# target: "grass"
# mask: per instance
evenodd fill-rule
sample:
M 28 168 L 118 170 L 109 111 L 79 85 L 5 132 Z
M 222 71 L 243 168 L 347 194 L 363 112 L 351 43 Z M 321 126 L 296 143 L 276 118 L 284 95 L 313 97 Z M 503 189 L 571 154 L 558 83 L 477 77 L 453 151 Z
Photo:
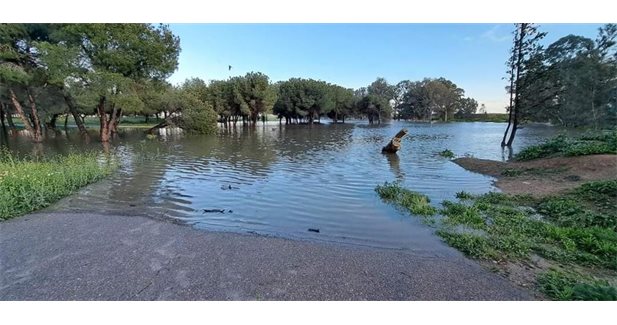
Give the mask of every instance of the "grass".
M 557 265 L 572 270 L 568 276 L 558 273 L 545 273 L 537 278 L 539 289 L 553 299 L 580 300 L 617 300 L 615 288 L 590 274 L 617 274 L 617 180 L 590 182 L 560 195 L 538 198 L 527 195 L 510 195 L 493 192 L 477 196 L 464 192 L 457 193 L 458 202 L 444 201 L 439 212 L 441 216 L 437 225 L 437 233 L 446 243 L 473 258 L 500 262 L 521 261 L 530 261 L 532 256 L 539 256 L 545 259 L 549 265 Z M 381 189 L 387 191 L 383 197 L 397 203 L 399 196 L 405 189 L 388 186 Z M 585 280 L 569 281 L 572 277 Z
M 150 128 L 160 123 L 164 119 L 149 118 L 148 123 L 145 122 L 145 118 L 142 116 L 123 116 L 122 119 L 118 125 L 119 128 Z M 94 116 L 86 116 L 84 119 L 84 125 L 88 128 L 100 128 L 100 121 L 98 117 Z M 60 116 L 56 123 L 56 127 L 60 129 L 64 127 L 64 116 Z M 68 120 L 67 126 L 72 127 L 76 127 L 75 120 L 70 116 Z M 23 128 L 23 125 L 20 119 L 15 119 L 14 124 L 19 128 Z
M 508 168 L 503 170 L 501 174 L 507 177 L 515 177 L 523 175 L 545 176 L 548 175 L 555 174 L 567 171 L 569 169 L 566 167 L 561 167 L 559 168 Z
M 566 156 L 577 156 L 597 154 L 617 154 L 617 128 L 600 133 L 585 135 L 578 138 L 571 138 L 564 135 L 560 135 L 552 139 L 546 141 L 542 144 L 528 147 L 522 150 L 515 156 L 516 160 L 523 161 L 549 157 Z
M 45 207 L 86 185 L 99 180 L 110 174 L 117 166 L 115 160 L 95 153 L 70 154 L 51 158 L 39 159 L 18 157 L 5 150 L 0 150 L 0 220 L 4 220 L 25 214 Z
M 390 183 L 386 182 L 382 185 L 378 185 L 375 189 L 381 199 L 402 208 L 411 213 L 416 215 L 428 217 L 433 215 L 437 212 L 436 208 L 430 205 L 430 200 L 427 196 L 404 188 L 398 183 Z
M 451 159 L 455 157 L 454 153 L 450 150 L 448 149 L 446 149 L 439 153 L 439 155 L 445 158 Z
M 487 113 L 485 114 L 481 113 L 476 114 L 466 117 L 458 117 L 454 116 L 454 121 L 461 122 L 497 122 L 502 123 L 508 121 L 508 114 L 500 113 Z
M 617 300 L 617 289 L 611 286 L 605 281 L 591 279 L 588 277 L 583 277 L 574 273 L 568 273 L 554 269 L 552 269 L 541 274 L 538 278 L 538 283 L 541 291 L 554 300 L 573 300 L 596 301 L 612 301 Z

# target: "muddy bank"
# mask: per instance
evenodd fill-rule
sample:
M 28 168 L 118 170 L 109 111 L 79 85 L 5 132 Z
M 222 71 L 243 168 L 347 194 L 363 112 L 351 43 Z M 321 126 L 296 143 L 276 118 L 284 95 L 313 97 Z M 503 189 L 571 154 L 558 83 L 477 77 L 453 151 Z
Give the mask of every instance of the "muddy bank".
M 610 155 L 595 155 L 571 157 L 560 157 L 539 159 L 528 161 L 516 161 L 502 162 L 490 160 L 473 158 L 459 158 L 452 160 L 465 169 L 497 178 L 495 185 L 504 192 L 510 194 L 529 194 L 540 196 L 555 194 L 573 188 L 590 181 L 617 179 L 617 155 Z

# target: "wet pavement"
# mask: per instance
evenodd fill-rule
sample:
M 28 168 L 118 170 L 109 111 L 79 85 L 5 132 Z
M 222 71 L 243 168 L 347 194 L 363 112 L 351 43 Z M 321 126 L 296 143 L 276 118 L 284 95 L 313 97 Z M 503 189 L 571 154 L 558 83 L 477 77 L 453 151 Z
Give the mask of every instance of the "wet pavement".
M 400 250 L 372 248 L 224 232 L 211 232 L 141 216 L 109 215 L 86 213 L 37 213 L 0 223 L 0 300 L 526 300 L 533 299 L 530 294 L 451 249 Z

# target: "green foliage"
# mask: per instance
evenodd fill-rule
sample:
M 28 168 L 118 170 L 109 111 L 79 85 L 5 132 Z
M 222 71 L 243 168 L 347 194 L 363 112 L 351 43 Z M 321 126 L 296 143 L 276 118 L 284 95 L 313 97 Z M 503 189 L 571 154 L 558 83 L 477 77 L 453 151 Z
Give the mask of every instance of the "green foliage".
M 451 159 L 455 157 L 455 155 L 451 150 L 447 149 L 445 149 L 439 153 L 439 155 L 445 158 Z
M 524 104 L 525 114 L 528 119 L 536 121 L 547 121 L 567 127 L 593 127 L 597 129 L 603 126 L 614 126 L 617 121 L 617 112 L 614 102 L 617 86 L 617 65 L 614 53 L 617 28 L 615 24 L 608 24 L 599 29 L 599 35 L 595 41 L 585 37 L 573 35 L 564 36 L 550 45 L 538 55 L 536 67 L 527 74 L 527 79 L 532 80 L 528 88 L 534 96 Z M 579 154 L 585 154 L 586 150 Z
M 617 270 L 617 234 L 615 226 L 615 209 L 614 205 L 617 200 L 617 180 L 587 183 L 567 193 L 557 196 L 536 199 L 528 195 L 509 195 L 502 193 L 491 192 L 480 196 L 474 196 L 465 192 L 457 192 L 457 197 L 465 202 L 442 201 L 443 208 L 439 211 L 443 218 L 439 220 L 437 233 L 446 243 L 473 258 L 496 260 L 513 259 L 528 259 L 533 253 L 554 262 L 586 268 Z M 554 299 L 565 300 L 615 300 L 616 289 L 606 283 L 597 281 L 583 281 L 558 273 L 550 272 L 537 279 L 542 291 Z M 404 207 L 401 198 L 406 190 L 399 185 L 387 183 L 375 189 L 382 199 Z
M 99 180 L 108 175 L 116 168 L 117 164 L 112 157 L 103 157 L 94 153 L 71 154 L 48 159 L 31 159 L 19 158 L 5 150 L 0 152 L 0 220 L 8 219 L 45 207 L 84 186 Z
M 538 283 L 541 291 L 554 300 L 571 300 L 594 301 L 613 301 L 617 300 L 617 289 L 602 281 L 595 281 L 583 278 L 579 275 L 574 273 L 568 273 L 552 269 L 542 274 L 538 278 Z
M 486 229 L 487 227 L 485 220 L 482 216 L 480 211 L 477 207 L 449 201 L 443 201 L 442 204 L 444 208 L 439 212 L 446 217 L 444 223 L 448 225 L 464 225 L 474 229 Z
M 376 186 L 375 190 L 382 199 L 403 208 L 413 214 L 423 216 L 433 216 L 438 210 L 430 205 L 430 199 L 426 196 L 416 192 L 414 192 L 404 188 L 397 183 L 391 183 L 385 182 L 384 185 L 380 185 Z
M 456 198 L 460 199 L 461 200 L 470 200 L 476 197 L 472 194 L 468 192 L 464 191 L 461 191 L 456 193 Z
M 498 113 L 477 113 L 479 114 L 474 114 L 463 116 L 455 114 L 454 120 L 462 122 L 490 122 L 503 123 L 507 123 L 508 119 L 508 114 Z
M 548 157 L 561 156 L 575 156 L 597 154 L 617 154 L 617 129 L 613 129 L 612 131 L 595 136 L 587 136 L 576 139 L 569 138 L 563 135 L 560 135 L 552 139 L 546 141 L 542 144 L 528 147 L 520 151 L 515 157 L 518 160 L 522 161 Z
M 445 230 L 438 230 L 437 234 L 444 239 L 447 244 L 459 250 L 466 255 L 471 257 L 488 259 L 489 258 L 494 258 L 498 255 L 491 247 L 486 237 L 467 233 L 450 232 Z
M 501 174 L 501 175 L 509 177 L 515 177 L 521 175 L 523 172 L 523 170 L 519 169 L 504 169 Z
M 217 122 L 217 115 L 212 108 L 209 103 L 205 103 L 200 100 L 193 94 L 184 92 L 178 92 L 176 106 L 181 113 L 178 123 L 178 126 L 187 131 L 202 134 L 214 134 L 217 129 L 216 120 Z

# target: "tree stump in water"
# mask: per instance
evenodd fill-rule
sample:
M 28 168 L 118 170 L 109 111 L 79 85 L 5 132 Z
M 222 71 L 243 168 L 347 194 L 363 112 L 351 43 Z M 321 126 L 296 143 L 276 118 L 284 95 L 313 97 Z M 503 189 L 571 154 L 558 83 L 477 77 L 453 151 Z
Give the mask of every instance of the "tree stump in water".
M 401 139 L 408 133 L 408 129 L 401 129 L 395 136 L 386 146 L 382 148 L 382 153 L 395 153 L 400 149 L 401 145 Z

